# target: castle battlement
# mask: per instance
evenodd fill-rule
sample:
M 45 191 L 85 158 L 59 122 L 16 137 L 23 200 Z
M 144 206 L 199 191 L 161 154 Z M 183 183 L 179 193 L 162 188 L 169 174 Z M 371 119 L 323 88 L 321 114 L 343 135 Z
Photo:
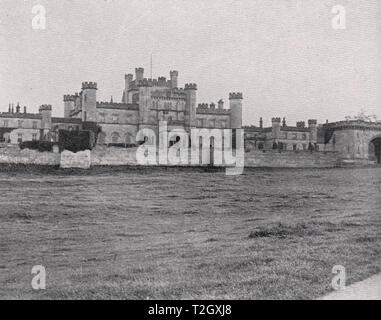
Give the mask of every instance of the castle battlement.
M 243 94 L 239 92 L 231 92 L 233 93 L 229 93 L 229 100 L 234 99 L 243 99 Z
M 96 91 L 97 87 L 97 83 L 95 82 L 82 82 L 82 90 L 87 89 L 95 89 Z
M 44 104 L 39 107 L 39 111 L 51 111 L 52 109 L 52 105 L 48 104 Z
M 197 84 L 193 83 L 189 83 L 185 84 L 184 90 L 197 90 Z
M 76 95 L 72 95 L 68 94 L 69 95 L 64 95 L 63 101 L 75 101 L 76 97 Z

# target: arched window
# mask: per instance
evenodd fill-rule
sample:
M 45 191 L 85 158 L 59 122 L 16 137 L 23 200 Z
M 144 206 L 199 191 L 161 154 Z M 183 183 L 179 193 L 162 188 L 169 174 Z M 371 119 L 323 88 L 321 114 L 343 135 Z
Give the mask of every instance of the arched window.
M 112 143 L 118 143 L 120 138 L 120 137 L 119 133 L 115 132 L 113 132 L 112 135 Z

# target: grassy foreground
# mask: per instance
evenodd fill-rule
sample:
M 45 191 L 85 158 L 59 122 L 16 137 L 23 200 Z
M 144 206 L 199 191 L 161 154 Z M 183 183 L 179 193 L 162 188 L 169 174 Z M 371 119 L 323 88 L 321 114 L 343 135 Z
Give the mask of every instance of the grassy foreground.
M 331 291 L 332 266 L 343 265 L 347 272 L 347 285 L 381 272 L 381 203 L 380 199 L 381 177 L 379 169 L 279 170 L 250 170 L 240 177 L 226 177 L 222 172 L 189 171 L 176 169 L 145 172 L 134 169 L 130 171 L 98 172 L 89 175 L 73 174 L 6 173 L 0 173 L 0 285 L 0 297 L 7 299 L 248 299 L 306 299 L 315 298 Z M 33 291 L 30 284 L 32 266 L 43 264 L 47 269 L 47 290 Z

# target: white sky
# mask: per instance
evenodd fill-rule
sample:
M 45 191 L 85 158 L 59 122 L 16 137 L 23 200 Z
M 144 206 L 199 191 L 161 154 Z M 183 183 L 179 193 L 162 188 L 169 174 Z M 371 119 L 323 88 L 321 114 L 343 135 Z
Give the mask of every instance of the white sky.
M 206 0 L 107 0 L 0 0 L 0 111 L 7 111 L 9 102 L 19 102 L 33 112 L 37 112 L 39 104 L 52 104 L 55 116 L 63 116 L 63 94 L 80 91 L 82 81 L 98 81 L 98 100 L 110 100 L 111 94 L 116 102 L 121 99 L 125 73 L 134 73 L 134 67 L 145 67 L 145 76 L 150 77 L 150 54 L 153 53 L 153 77 L 169 76 L 169 70 L 179 70 L 179 85 L 195 81 L 198 85 L 198 103 L 216 101 L 222 97 L 228 104 L 228 92 L 241 91 L 244 96 L 244 124 L 257 124 L 260 116 L 264 117 L 265 125 L 269 125 L 273 116 L 286 117 L 291 126 L 295 121 L 316 118 L 319 122 L 341 120 L 347 115 L 356 115 L 361 109 L 381 115 L 381 1 L 377 0 Z M 31 22 L 33 17 L 32 8 L 36 4 L 43 4 L 47 11 L 47 30 L 33 30 Z M 347 26 L 346 30 L 335 30 L 331 27 L 332 7 L 339 4 L 346 8 Z

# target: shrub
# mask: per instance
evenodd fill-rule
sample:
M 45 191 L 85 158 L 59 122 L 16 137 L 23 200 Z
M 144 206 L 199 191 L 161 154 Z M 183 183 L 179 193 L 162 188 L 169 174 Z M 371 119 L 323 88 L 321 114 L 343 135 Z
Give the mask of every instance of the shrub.
M 117 143 L 116 143 L 111 143 L 107 144 L 108 147 L 112 147 L 127 148 L 132 148 L 137 146 L 134 144 Z
M 41 141 L 24 141 L 19 144 L 21 150 L 26 148 L 29 149 L 37 150 L 41 152 L 48 151 L 52 151 L 53 146 L 54 144 L 53 142 Z

